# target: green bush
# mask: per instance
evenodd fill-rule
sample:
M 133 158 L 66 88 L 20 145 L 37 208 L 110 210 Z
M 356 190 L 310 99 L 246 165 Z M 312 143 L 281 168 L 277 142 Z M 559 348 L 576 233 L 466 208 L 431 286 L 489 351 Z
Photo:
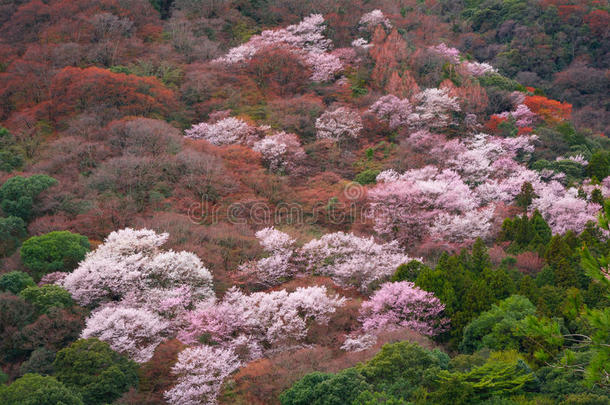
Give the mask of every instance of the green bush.
M 111 403 L 118 398 L 131 387 L 137 385 L 137 364 L 112 350 L 108 344 L 97 339 L 91 338 L 89 339 L 81 339 L 75 342 L 68 347 L 59 351 L 53 364 L 54 371 L 56 378 L 70 388 L 81 393 L 84 401 L 88 405 L 94 405 Z
M 18 271 L 14 271 L 2 275 L 0 278 L 0 291 L 5 292 L 10 292 L 14 294 L 19 294 L 24 288 L 36 286 L 31 276 L 26 273 Z
M 417 278 L 420 273 L 425 270 L 429 270 L 429 267 L 417 260 L 413 260 L 408 263 L 399 265 L 396 270 L 391 279 L 392 282 L 407 281 L 414 282 Z
M 47 313 L 49 309 L 57 307 L 58 308 L 68 308 L 75 305 L 69 292 L 59 286 L 50 284 L 39 287 L 35 286 L 26 288 L 19 293 L 22 298 L 33 305 L 36 310 L 39 314 Z
M 0 402 L 4 405 L 83 405 L 83 401 L 78 394 L 73 392 L 53 377 L 34 374 L 26 374 L 7 387 L 0 387 Z
M 512 349 L 519 349 L 519 344 L 520 340 L 515 335 L 515 330 L 519 325 L 519 321 L 523 320 L 526 316 L 534 314 L 536 310 L 535 306 L 524 296 L 514 295 L 493 306 L 491 310 L 484 312 L 478 317 L 468 324 L 464 329 L 463 338 L 459 346 L 460 351 L 466 353 L 472 353 L 481 349 L 484 347 L 497 350 Z
M 24 160 L 24 155 L 22 149 L 17 146 L 14 138 L 6 128 L 0 126 L 0 171 L 10 172 L 23 166 Z
M 24 264 L 38 279 L 44 275 L 51 272 L 60 271 L 68 272 L 76 268 L 79 262 L 84 259 L 85 255 L 90 249 L 90 245 L 87 237 L 67 231 L 55 231 L 47 234 L 30 238 L 24 242 L 21 248 L 21 259 Z
M 18 217 L 27 222 L 31 219 L 33 215 L 32 210 L 37 197 L 41 192 L 59 183 L 57 180 L 46 175 L 34 175 L 29 177 L 16 176 L 9 179 L 0 187 L 0 206 L 5 215 Z
M 20 217 L 10 216 L 5 218 L 0 218 L 0 257 L 8 256 L 14 252 L 21 242 L 22 239 L 26 237 L 27 233 L 25 223 Z
M 379 170 L 368 169 L 359 173 L 355 176 L 354 181 L 362 185 L 370 184 L 374 184 L 376 182 L 376 178 L 379 173 Z

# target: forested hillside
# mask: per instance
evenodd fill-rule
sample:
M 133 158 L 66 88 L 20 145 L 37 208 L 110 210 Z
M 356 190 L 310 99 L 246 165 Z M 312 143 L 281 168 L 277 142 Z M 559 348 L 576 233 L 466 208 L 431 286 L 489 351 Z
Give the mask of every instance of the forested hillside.
M 610 405 L 610 69 L 610 5 L 607 0 L 353 0 L 5 0 L 0 3 L 0 404 L 279 404 L 283 405 L 532 404 Z

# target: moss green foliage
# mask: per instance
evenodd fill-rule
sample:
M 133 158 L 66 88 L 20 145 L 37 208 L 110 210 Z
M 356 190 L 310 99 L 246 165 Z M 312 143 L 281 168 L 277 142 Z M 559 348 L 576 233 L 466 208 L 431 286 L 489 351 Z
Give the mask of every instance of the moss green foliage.
M 23 152 L 17 144 L 15 139 L 6 128 L 0 126 L 0 171 L 9 172 L 21 168 L 25 160 Z
M 26 273 L 18 271 L 14 271 L 12 272 L 6 273 L 0 276 L 0 291 L 5 292 L 10 292 L 14 294 L 19 294 L 19 292 L 26 288 L 36 286 L 31 276 Z
M 20 217 L 10 216 L 5 218 L 0 217 L 0 257 L 9 255 L 13 253 L 27 234 L 25 222 Z
M 50 284 L 39 287 L 35 286 L 28 287 L 22 290 L 19 295 L 28 302 L 31 303 L 39 314 L 46 313 L 52 308 L 68 308 L 75 305 L 69 292 L 59 286 Z
M 336 374 L 324 373 L 311 373 L 300 380 L 280 396 L 281 405 L 330 404 L 367 404 L 382 400 L 389 404 L 403 404 L 408 400 L 416 397 L 420 387 L 431 387 L 435 385 L 435 376 L 443 369 L 447 368 L 450 358 L 444 353 L 437 350 L 432 351 L 424 349 L 418 345 L 406 342 L 400 342 L 392 344 L 385 345 L 375 357 L 366 363 L 340 372 Z
M 6 216 L 15 216 L 20 218 L 27 222 L 32 219 L 34 204 L 38 195 L 45 190 L 58 183 L 56 179 L 46 175 L 34 175 L 29 177 L 15 176 L 7 180 L 0 188 L 0 207 Z
M 107 343 L 92 338 L 78 340 L 66 348 L 59 351 L 53 364 L 55 377 L 69 388 L 81 393 L 85 403 L 91 405 L 110 403 L 119 397 L 131 387 L 137 383 L 137 364 L 113 351 Z
M 43 376 L 36 374 L 27 374 L 5 387 L 0 387 L 0 402 L 4 405 L 83 405 L 84 403 L 80 396 L 68 388 L 51 376 Z
M 459 346 L 460 351 L 464 353 L 472 353 L 483 348 L 487 348 L 496 350 L 513 349 L 520 349 L 520 339 L 516 336 L 520 323 L 526 316 L 535 314 L 536 307 L 524 296 L 514 295 L 493 306 L 490 310 L 483 313 L 467 325 L 464 329 L 463 338 Z
M 395 272 L 392 276 L 391 281 L 394 282 L 405 281 L 409 281 L 414 282 L 422 271 L 428 271 L 431 269 L 420 261 L 416 260 L 413 260 L 408 263 L 402 264 L 398 266 Z
M 503 222 L 501 232 L 499 238 L 500 241 L 510 241 L 511 243 L 507 251 L 510 253 L 519 253 L 525 251 L 533 251 L 537 252 L 541 255 L 543 255 L 547 245 L 551 239 L 552 233 L 550 228 L 540 213 L 536 209 L 531 217 L 524 215 L 520 217 L 518 216 L 512 219 L 508 218 Z
M 360 184 L 364 185 L 369 184 L 373 184 L 376 182 L 376 178 L 379 173 L 379 170 L 372 169 L 368 169 L 359 173 L 355 176 L 354 181 Z
M 38 279 L 49 272 L 62 271 L 68 272 L 73 270 L 91 248 L 87 237 L 67 231 L 55 231 L 44 235 L 31 237 L 23 243 L 20 253 L 24 264 Z

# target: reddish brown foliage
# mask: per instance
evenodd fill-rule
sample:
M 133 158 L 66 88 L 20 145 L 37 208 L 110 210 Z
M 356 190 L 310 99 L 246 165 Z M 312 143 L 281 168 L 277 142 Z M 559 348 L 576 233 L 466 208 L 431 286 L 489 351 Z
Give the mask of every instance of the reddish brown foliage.
M 544 120 L 550 123 L 557 123 L 570 118 L 572 110 L 572 105 L 568 103 L 564 102 L 563 103 L 556 100 L 549 99 L 543 96 L 526 96 L 524 103 L 530 110 L 543 117 Z
M 108 70 L 94 67 L 84 69 L 69 67 L 65 67 L 52 80 L 51 89 L 52 119 L 77 111 L 83 111 L 93 108 L 115 109 L 122 115 L 142 115 L 146 116 L 155 115 L 165 116 L 176 107 L 177 102 L 172 91 L 164 87 L 156 78 L 148 77 L 141 77 L 119 73 L 114 73 Z
M 310 70 L 306 64 L 296 55 L 288 50 L 280 48 L 275 48 L 271 49 L 267 49 L 257 53 L 249 62 L 247 68 L 248 73 L 252 75 L 259 86 L 266 88 L 272 92 L 281 95 L 292 94 L 300 92 L 305 88 L 311 74 Z

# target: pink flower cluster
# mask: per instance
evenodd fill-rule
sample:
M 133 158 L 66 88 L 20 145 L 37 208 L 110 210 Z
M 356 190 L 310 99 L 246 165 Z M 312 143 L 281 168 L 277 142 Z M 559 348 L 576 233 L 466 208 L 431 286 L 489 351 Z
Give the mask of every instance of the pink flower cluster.
M 193 139 L 204 139 L 213 144 L 218 146 L 240 143 L 248 143 L 254 135 L 255 129 L 243 120 L 233 117 L 228 117 L 211 124 L 205 123 L 200 123 L 193 126 L 185 131 L 185 137 Z
M 446 330 L 449 324 L 449 320 L 443 317 L 444 305 L 431 293 L 417 288 L 412 282 L 402 281 L 403 282 L 386 283 L 381 286 L 370 299 L 362 304 L 359 318 L 362 323 L 362 330 L 366 333 L 373 333 L 377 331 L 385 331 L 400 328 L 407 328 L 429 336 L 434 336 Z
M 327 139 L 337 141 L 344 139 L 357 138 L 363 128 L 362 119 L 357 111 L 344 107 L 340 107 L 333 110 L 327 110 L 317 119 L 315 124 L 316 130 L 316 135 L 318 139 Z
M 289 171 L 295 168 L 297 164 L 305 158 L 305 152 L 302 147 L 297 135 L 284 132 L 280 132 L 264 138 L 254 143 L 253 150 L 261 153 L 264 161 L 271 171 L 285 170 Z
M 329 81 L 344 67 L 339 58 L 327 52 L 331 49 L 331 41 L 323 36 L 324 26 L 324 17 L 319 14 L 312 14 L 298 24 L 289 26 L 283 29 L 273 30 L 265 30 L 259 35 L 252 36 L 248 42 L 230 50 L 226 55 L 215 60 L 215 62 L 228 65 L 247 61 L 260 51 L 267 48 L 282 47 L 290 50 L 302 57 L 305 62 L 309 64 L 313 72 L 311 79 L 315 81 Z

